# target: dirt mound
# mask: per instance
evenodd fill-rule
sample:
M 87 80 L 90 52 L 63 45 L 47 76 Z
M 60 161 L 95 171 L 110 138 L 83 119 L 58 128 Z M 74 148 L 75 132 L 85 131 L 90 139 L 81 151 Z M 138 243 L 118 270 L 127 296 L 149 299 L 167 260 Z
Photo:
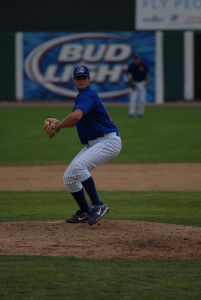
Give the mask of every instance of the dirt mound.
M 26 254 L 33 255 L 56 256 L 72 256 L 99 259 L 201 259 L 201 228 L 188 226 L 164 224 L 150 222 L 124 221 L 102 221 L 98 224 L 91 226 L 87 224 L 69 224 L 62 221 L 36 222 L 4 222 L 0 223 L 0 255 L 22 255 Z

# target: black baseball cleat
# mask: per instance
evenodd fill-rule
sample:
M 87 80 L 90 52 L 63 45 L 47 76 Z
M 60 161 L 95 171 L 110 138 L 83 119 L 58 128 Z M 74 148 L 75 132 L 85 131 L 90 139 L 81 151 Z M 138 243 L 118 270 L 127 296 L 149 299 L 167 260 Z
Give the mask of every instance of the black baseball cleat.
M 78 210 L 75 214 L 70 217 L 69 216 L 66 220 L 66 222 L 71 223 L 85 223 L 89 220 L 88 213 L 86 212 L 84 212 L 80 210 Z
M 95 224 L 96 223 L 109 211 L 109 207 L 104 203 L 100 204 L 102 205 L 96 205 L 92 207 L 92 211 L 89 213 L 88 218 L 89 216 L 88 224 L 91 225 Z

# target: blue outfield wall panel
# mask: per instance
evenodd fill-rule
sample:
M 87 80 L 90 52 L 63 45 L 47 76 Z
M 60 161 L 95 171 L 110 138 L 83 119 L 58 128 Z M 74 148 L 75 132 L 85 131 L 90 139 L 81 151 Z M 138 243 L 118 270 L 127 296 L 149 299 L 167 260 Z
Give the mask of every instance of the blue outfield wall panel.
M 13 100 L 15 97 L 15 34 L 13 33 L 0 33 L 0 61 L 1 71 L 0 80 L 1 84 L 0 95 L 0 100 Z
M 164 31 L 163 48 L 164 53 L 163 57 L 164 61 L 164 91 L 166 100 L 183 99 L 184 97 L 184 32 L 180 31 Z

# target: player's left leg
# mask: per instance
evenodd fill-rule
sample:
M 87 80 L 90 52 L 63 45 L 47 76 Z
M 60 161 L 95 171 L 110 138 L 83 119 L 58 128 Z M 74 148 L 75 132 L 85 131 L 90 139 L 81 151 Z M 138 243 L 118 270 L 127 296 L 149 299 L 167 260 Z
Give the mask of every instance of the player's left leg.
M 137 95 L 137 91 L 134 89 L 130 88 L 129 97 L 128 113 L 130 118 L 133 118 L 135 114 L 136 106 Z
M 140 82 L 138 86 L 139 96 L 138 111 L 138 117 L 142 117 L 144 114 L 146 99 L 146 90 L 144 85 L 144 81 L 142 82 Z

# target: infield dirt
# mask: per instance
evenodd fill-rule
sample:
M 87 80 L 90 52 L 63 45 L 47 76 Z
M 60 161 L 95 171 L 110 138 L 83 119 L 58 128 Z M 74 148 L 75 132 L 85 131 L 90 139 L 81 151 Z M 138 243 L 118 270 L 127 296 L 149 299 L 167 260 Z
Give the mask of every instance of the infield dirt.
M 107 164 L 92 171 L 92 174 L 95 180 L 97 189 L 107 191 L 109 190 L 134 191 L 201 191 L 201 163 L 159 163 L 153 164 Z M 63 174 L 68 165 L 24 165 L 22 166 L 0 166 L 0 190 L 19 191 L 42 191 L 65 190 L 63 183 Z

